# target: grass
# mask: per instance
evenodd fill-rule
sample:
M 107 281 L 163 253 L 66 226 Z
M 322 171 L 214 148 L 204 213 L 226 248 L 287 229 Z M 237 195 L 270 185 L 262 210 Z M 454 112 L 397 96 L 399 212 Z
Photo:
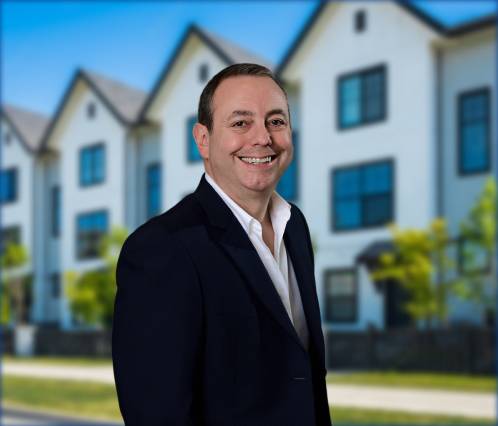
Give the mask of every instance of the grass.
M 389 411 L 340 407 L 333 407 L 331 410 L 332 421 L 334 426 L 371 426 L 375 425 L 390 426 L 451 426 L 455 425 L 466 426 L 482 426 L 495 425 L 497 421 L 493 420 L 466 418 L 426 414 L 415 414 L 396 411 Z
M 3 402 L 7 405 L 13 405 L 74 415 L 113 420 L 121 420 L 114 386 L 105 384 L 77 381 L 27 378 L 4 376 L 3 381 Z M 487 426 L 495 424 L 493 420 L 471 419 L 465 419 L 457 417 L 422 414 L 415 414 L 392 411 L 338 407 L 331 409 L 334 426 L 372 426 L 376 425 L 391 426 Z
M 431 373 L 391 372 L 356 372 L 354 373 L 336 374 L 330 372 L 327 376 L 327 383 L 332 384 L 352 384 L 378 386 L 401 387 L 405 387 L 427 389 L 436 389 L 456 391 L 481 392 L 496 393 L 496 376 L 487 376 L 456 374 Z
M 10 404 L 38 409 L 44 409 L 71 415 L 86 416 L 90 418 L 96 418 L 117 420 L 121 419 L 117 401 L 116 391 L 113 385 L 77 381 L 15 377 L 11 376 L 4 376 L 2 402 L 6 405 Z
M 42 356 L 28 357 L 15 357 L 7 355 L 2 357 L 2 363 L 5 362 L 18 365 L 27 364 L 48 365 L 52 366 L 56 365 L 67 366 L 97 366 L 95 367 L 107 366 L 111 367 L 112 363 L 111 358 L 95 358 L 73 357 Z

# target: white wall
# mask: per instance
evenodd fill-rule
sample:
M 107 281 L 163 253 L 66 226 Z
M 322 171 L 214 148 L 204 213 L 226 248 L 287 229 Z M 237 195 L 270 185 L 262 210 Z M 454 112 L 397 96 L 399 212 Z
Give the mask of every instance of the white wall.
M 163 195 L 162 199 L 164 210 L 169 209 L 189 193 L 195 190 L 204 170 L 203 162 L 189 163 L 187 160 L 187 135 L 186 122 L 188 117 L 197 113 L 197 108 L 199 97 L 206 82 L 200 81 L 198 74 L 201 64 L 207 64 L 209 69 L 208 79 L 226 66 L 221 60 L 196 37 L 192 37 L 187 43 L 168 79 L 156 103 L 161 129 L 161 152 L 163 168 Z
M 27 265 L 21 269 L 28 273 L 32 271 L 33 258 L 34 254 L 33 245 L 33 175 L 34 159 L 32 154 L 24 147 L 14 131 L 6 120 L 2 119 L 0 126 L 2 136 L 1 141 L 2 145 L 1 166 L 2 170 L 13 167 L 17 168 L 17 199 L 13 202 L 9 202 L 1 205 L 1 225 L 3 229 L 12 226 L 20 226 L 20 243 L 26 248 L 29 258 Z M 8 133 L 10 134 L 10 142 L 7 142 L 4 136 Z
M 108 221 L 110 229 L 113 225 L 123 226 L 125 222 L 124 200 L 125 196 L 125 159 L 126 131 L 101 101 L 88 89 L 86 85 L 80 82 L 76 87 L 51 141 L 55 146 L 60 148 L 61 156 L 60 172 L 63 184 L 62 197 L 63 214 L 61 248 L 61 267 L 63 273 L 70 270 L 80 272 L 100 266 L 102 261 L 96 259 L 80 260 L 76 258 L 76 218 L 78 214 L 104 209 L 108 211 Z M 105 145 L 105 181 L 91 186 L 79 187 L 79 158 L 80 148 L 102 141 Z M 64 327 L 68 327 L 70 323 L 67 301 L 65 299 L 61 306 Z M 96 106 L 96 116 L 92 119 L 87 118 L 86 109 L 89 102 L 94 102 Z
M 323 271 L 328 268 L 352 267 L 357 254 L 373 240 L 389 238 L 390 234 L 385 227 L 363 230 L 332 232 L 332 193 L 331 170 L 337 166 L 354 165 L 361 162 L 389 158 L 394 160 L 394 220 L 402 227 L 425 227 L 435 213 L 434 130 L 434 59 L 430 44 L 436 36 L 417 20 L 397 6 L 388 2 L 349 2 L 327 6 L 305 45 L 306 51 L 298 54 L 296 63 L 289 72 L 290 80 L 300 83 L 301 125 L 301 205 L 308 220 L 312 236 L 318 248 L 316 273 L 320 294 L 324 294 L 322 286 Z M 387 117 L 385 121 L 345 130 L 338 130 L 336 103 L 337 76 L 352 72 L 384 63 L 386 70 Z M 364 327 L 369 320 L 380 325 L 383 320 L 381 312 L 381 299 L 372 294 L 370 281 L 364 273 L 360 281 L 359 310 L 367 309 L 350 328 Z M 366 11 L 367 25 L 365 33 L 354 32 L 354 13 L 360 9 Z

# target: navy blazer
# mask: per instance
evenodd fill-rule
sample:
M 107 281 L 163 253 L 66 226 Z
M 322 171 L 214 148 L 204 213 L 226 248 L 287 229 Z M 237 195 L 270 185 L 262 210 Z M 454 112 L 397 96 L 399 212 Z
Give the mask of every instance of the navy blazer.
M 303 347 L 268 274 L 249 238 L 230 210 L 203 176 L 197 189 L 171 209 L 141 226 L 128 237 L 120 253 L 117 269 L 117 285 L 112 340 L 112 357 L 119 404 L 126 426 L 331 426 L 325 379 L 326 374 L 324 344 L 314 274 L 314 260 L 309 232 L 304 216 L 294 204 L 283 237 L 295 270 L 310 336 L 308 351 Z

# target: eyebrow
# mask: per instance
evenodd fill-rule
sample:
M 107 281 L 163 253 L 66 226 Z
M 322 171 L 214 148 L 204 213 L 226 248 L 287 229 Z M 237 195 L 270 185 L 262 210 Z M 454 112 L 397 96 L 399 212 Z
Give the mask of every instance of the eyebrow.
M 227 121 L 237 116 L 251 116 L 251 117 L 255 115 L 252 111 L 246 110 L 235 110 L 227 117 Z M 273 109 L 266 113 L 265 118 L 267 118 L 270 116 L 279 114 L 285 116 L 283 117 L 287 118 L 287 115 L 285 111 L 279 108 L 275 108 L 277 109 Z

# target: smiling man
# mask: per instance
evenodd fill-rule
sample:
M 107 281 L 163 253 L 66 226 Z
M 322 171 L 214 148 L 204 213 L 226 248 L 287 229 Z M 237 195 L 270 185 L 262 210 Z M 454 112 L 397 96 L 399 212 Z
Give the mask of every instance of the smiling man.
M 257 64 L 235 64 L 224 69 L 209 81 L 200 97 L 197 123 L 193 131 L 206 171 L 196 190 L 171 209 L 138 228 L 127 240 L 120 254 L 117 271 L 117 290 L 113 331 L 113 364 L 120 407 L 126 425 L 284 426 L 327 426 L 331 424 L 325 382 L 325 354 L 314 276 L 314 260 L 308 228 L 302 213 L 274 192 L 278 181 L 291 162 L 293 151 L 289 110 L 286 92 L 268 69 Z

